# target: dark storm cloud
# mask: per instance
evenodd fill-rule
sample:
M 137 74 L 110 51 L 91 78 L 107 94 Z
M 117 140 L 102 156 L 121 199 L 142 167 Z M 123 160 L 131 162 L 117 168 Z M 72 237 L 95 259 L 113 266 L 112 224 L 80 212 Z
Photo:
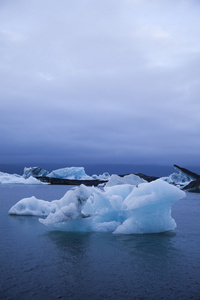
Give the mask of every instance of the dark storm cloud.
M 199 15 L 200 7 L 197 1 L 150 1 L 99 1 L 42 1 L 34 0 L 28 1 L 1 1 L 0 8 L 0 74 L 1 82 L 0 91 L 1 161 L 62 161 L 82 163 L 88 162 L 149 163 L 199 163 L 200 143 L 200 105 L 199 100 L 200 82 L 200 26 Z

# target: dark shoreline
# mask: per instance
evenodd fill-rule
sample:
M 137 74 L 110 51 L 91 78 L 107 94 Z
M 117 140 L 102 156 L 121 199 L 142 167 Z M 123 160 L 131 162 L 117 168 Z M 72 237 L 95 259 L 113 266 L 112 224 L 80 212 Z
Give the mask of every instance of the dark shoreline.
M 48 183 L 54 185 L 79 185 L 83 184 L 87 186 L 97 186 L 100 184 L 104 184 L 108 182 L 108 180 L 81 180 L 69 179 L 55 178 L 43 176 L 36 176 L 35 178 L 41 181 L 42 182 Z M 138 174 L 134 174 L 147 181 L 150 182 L 159 178 L 160 177 L 150 176 L 140 173 L 136 173 Z M 123 177 L 131 174 L 124 174 L 123 175 L 119 175 L 117 176 Z
M 96 186 L 100 184 L 103 184 L 107 182 L 106 180 L 83 180 L 65 179 L 58 178 L 46 177 L 34 177 L 37 179 L 41 181 L 42 182 L 48 183 L 52 185 L 79 185 L 83 184 L 87 186 Z

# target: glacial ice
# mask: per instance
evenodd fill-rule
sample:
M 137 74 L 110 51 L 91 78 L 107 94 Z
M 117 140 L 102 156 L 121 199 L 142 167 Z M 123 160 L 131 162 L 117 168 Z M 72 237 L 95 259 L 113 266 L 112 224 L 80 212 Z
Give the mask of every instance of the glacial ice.
M 100 180 L 108 180 L 110 177 L 111 176 L 107 173 L 103 173 L 103 174 L 98 176 L 94 174 L 95 175 L 90 176 L 85 173 L 85 171 L 84 167 L 68 167 L 55 170 L 54 170 L 46 176 L 48 177 L 65 179 L 78 180 L 95 180 L 93 179 Z
M 59 169 L 55 170 L 50 173 L 46 170 L 43 169 L 39 167 L 24 167 L 24 172 L 22 176 L 17 174 L 10 174 L 2 172 L 0 172 L 0 184 L 45 184 L 34 177 L 39 176 L 45 176 L 64 179 L 85 180 L 109 180 L 110 176 L 106 171 L 105 173 L 98 175 L 93 174 L 95 175 L 90 176 L 85 173 L 84 167 L 72 167 Z
M 85 173 L 84 167 L 66 167 L 68 168 L 63 168 L 55 170 L 54 170 L 46 176 L 48 177 L 57 178 L 67 179 L 71 179 L 75 180 L 86 179 L 86 180 L 93 179 Z
M 10 174 L 2 172 L 0 172 L 0 184 L 44 184 L 35 178 L 31 176 L 29 178 L 25 178 L 17 174 Z
M 22 176 L 25 178 L 29 178 L 30 176 L 34 177 L 39 176 L 45 176 L 50 173 L 49 172 L 49 171 L 46 170 L 41 168 L 42 167 L 25 167 L 24 170 L 24 172 Z
M 105 181 L 110 179 L 111 176 L 110 175 L 108 172 L 104 172 L 103 174 L 98 174 L 100 175 L 93 174 L 92 177 L 93 180 L 105 180 Z
M 138 184 L 147 182 L 147 181 L 143 179 L 136 175 L 132 174 L 126 175 L 122 177 L 121 177 L 117 175 L 113 174 L 114 175 L 111 175 L 109 180 L 106 184 L 106 187 L 110 187 L 116 185 L 127 184 L 138 185 Z
M 55 212 L 56 210 L 56 205 L 53 201 L 51 202 L 46 201 L 38 199 L 33 196 L 29 198 L 25 198 L 21 200 L 15 205 L 10 209 L 9 214 L 16 215 L 38 216 L 48 216 L 51 212 Z
M 167 177 L 162 177 L 163 180 L 171 184 L 177 185 L 182 187 L 188 184 L 193 180 L 194 180 L 194 179 L 190 177 L 191 176 L 185 174 L 180 171 L 179 173 L 173 173 L 171 174 Z
M 70 190 L 59 200 L 55 200 L 51 202 L 37 199 L 34 197 L 23 199 L 18 202 L 9 210 L 9 214 L 24 215 L 34 215 L 42 217 L 38 220 L 43 224 L 57 230 L 72 231 L 96 231 L 105 232 L 109 231 L 118 234 L 132 234 L 157 233 L 175 229 L 176 225 L 175 221 L 171 215 L 171 209 L 173 204 L 178 200 L 185 197 L 185 193 L 176 187 L 160 179 L 148 183 L 146 182 L 135 185 L 133 184 L 124 184 L 108 186 L 101 189 L 96 187 L 87 187 L 82 185 Z

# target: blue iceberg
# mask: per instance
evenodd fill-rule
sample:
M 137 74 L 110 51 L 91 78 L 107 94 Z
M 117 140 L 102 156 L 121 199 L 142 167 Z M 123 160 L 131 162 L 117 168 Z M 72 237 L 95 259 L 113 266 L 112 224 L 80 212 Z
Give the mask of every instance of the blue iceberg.
M 80 186 L 70 190 L 59 200 L 55 200 L 50 202 L 38 199 L 34 197 L 22 199 L 9 210 L 9 214 L 22 215 L 31 215 L 40 216 L 39 221 L 43 224 L 57 230 L 72 231 L 92 231 L 105 232 L 109 231 L 115 234 L 134 234 L 157 233 L 176 229 L 176 223 L 171 214 L 171 210 L 174 203 L 178 200 L 185 197 L 185 192 L 170 184 L 160 179 L 148 183 L 148 181 L 137 185 L 131 184 L 123 184 L 104 187 L 104 188 Z

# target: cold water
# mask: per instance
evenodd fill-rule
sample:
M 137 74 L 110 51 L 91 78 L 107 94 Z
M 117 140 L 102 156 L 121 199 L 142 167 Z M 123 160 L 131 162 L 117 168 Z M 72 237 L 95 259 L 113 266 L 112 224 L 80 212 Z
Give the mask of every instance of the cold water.
M 39 222 L 37 217 L 30 217 L 8 216 L 8 209 L 24 197 L 34 196 L 40 199 L 51 200 L 60 199 L 70 187 L 66 186 L 32 185 L 0 185 L 0 236 L 1 240 L 0 249 L 0 299 L 7 299 L 200 299 L 200 194 L 187 193 L 187 197 L 175 203 L 172 210 L 172 215 L 178 225 L 174 231 L 160 234 L 138 235 L 114 235 L 110 233 L 72 233 L 53 231 Z

